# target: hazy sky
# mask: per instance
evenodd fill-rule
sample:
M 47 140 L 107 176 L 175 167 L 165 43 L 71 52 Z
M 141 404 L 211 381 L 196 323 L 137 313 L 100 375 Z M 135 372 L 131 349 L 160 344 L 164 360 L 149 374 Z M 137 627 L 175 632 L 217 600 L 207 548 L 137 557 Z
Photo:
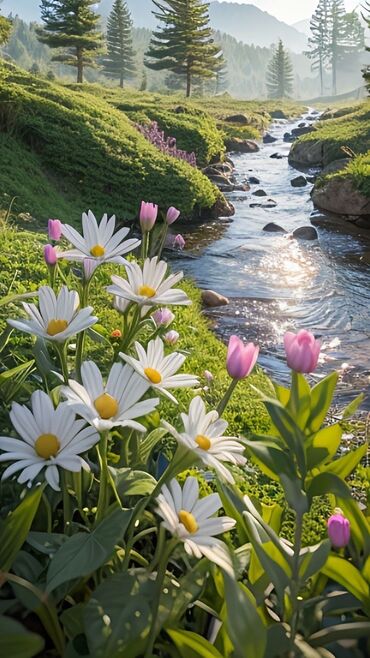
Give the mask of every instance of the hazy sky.
M 289 24 L 291 24 L 311 16 L 315 9 L 318 3 L 317 0 L 226 0 L 240 3 L 241 4 L 253 4 L 261 9 L 266 11 Z M 348 11 L 352 10 L 356 7 L 361 4 L 358 0 L 345 0 L 345 4 Z

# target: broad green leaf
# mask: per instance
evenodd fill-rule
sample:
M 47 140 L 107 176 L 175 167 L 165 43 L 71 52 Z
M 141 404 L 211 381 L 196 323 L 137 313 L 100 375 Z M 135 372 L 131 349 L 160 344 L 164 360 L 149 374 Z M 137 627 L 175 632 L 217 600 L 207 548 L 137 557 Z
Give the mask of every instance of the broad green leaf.
M 240 546 L 248 542 L 249 542 L 249 536 L 246 531 L 243 514 L 246 510 L 242 495 L 237 488 L 227 484 L 216 479 L 217 489 L 222 501 L 223 507 L 227 515 L 236 520 L 237 524 L 236 529 L 238 535 Z
M 370 621 L 358 621 L 356 622 L 349 622 L 330 626 L 327 628 L 321 629 L 308 638 L 308 642 L 314 647 L 321 647 L 342 640 L 366 638 L 370 638 Z
M 347 560 L 336 555 L 330 554 L 326 563 L 322 569 L 322 573 L 343 586 L 364 604 L 369 610 L 370 604 L 370 594 L 369 585 L 363 577 L 360 571 L 351 563 Z
M 334 424 L 318 431 L 314 436 L 311 444 L 307 449 L 307 458 L 308 468 L 311 469 L 328 460 L 334 458 L 339 448 L 343 431 L 339 424 Z
M 301 580 L 307 580 L 313 576 L 321 570 L 325 564 L 331 551 L 331 543 L 328 539 L 315 546 L 311 546 L 306 548 L 301 552 L 299 573 Z
M 307 426 L 312 434 L 317 432 L 321 427 L 325 419 L 331 404 L 338 379 L 339 376 L 337 372 L 333 372 L 326 377 L 312 388 L 311 393 L 311 413 L 308 421 Z
M 248 453 L 252 459 L 259 467 L 265 475 L 274 480 L 279 481 L 281 473 L 286 473 L 290 477 L 295 475 L 291 458 L 288 453 L 283 450 L 280 446 L 268 440 L 255 441 L 246 440 L 242 442 L 247 446 Z
M 265 658 L 281 658 L 281 656 L 288 655 L 290 644 L 289 638 L 287 634 L 287 629 L 283 623 L 276 623 L 270 625 L 267 629 L 267 645 L 265 654 Z
M 309 507 L 307 496 L 305 491 L 303 490 L 302 483 L 297 477 L 290 477 L 283 473 L 280 476 L 282 486 L 283 486 L 286 499 L 290 507 L 294 510 L 300 515 L 302 515 L 308 511 Z
M 343 456 L 330 462 L 330 463 L 322 467 L 325 472 L 332 473 L 343 479 L 345 479 L 351 475 L 358 465 L 367 454 L 368 444 L 366 443 L 358 448 L 349 452 Z
M 209 561 L 204 559 L 199 561 L 195 567 L 184 575 L 179 581 L 179 587 L 176 586 L 175 597 L 171 605 L 168 618 L 166 620 L 166 625 L 171 626 L 175 624 L 185 613 L 188 608 L 200 595 L 205 586 L 205 575 L 209 568 Z
M 151 494 L 157 485 L 156 479 L 151 475 L 145 471 L 135 470 L 128 468 L 123 468 L 117 469 L 111 468 L 110 470 L 113 476 L 116 486 L 117 491 L 120 497 L 131 496 L 146 496 Z
M 212 644 L 211 644 L 203 637 L 193 632 L 183 630 L 167 629 L 167 632 L 175 645 L 181 657 L 182 658 L 223 658 L 223 657 Z
M 273 423 L 283 439 L 284 439 L 290 451 L 295 457 L 302 476 L 305 476 L 306 472 L 306 462 L 304 448 L 305 436 L 292 417 L 288 410 L 284 408 L 281 404 L 273 400 L 266 399 L 264 402 Z
M 290 389 L 284 387 L 274 382 L 273 381 L 273 385 L 276 396 L 279 401 L 283 406 L 287 406 L 288 403 L 291 395 Z
M 6 305 L 10 303 L 14 303 L 28 299 L 36 297 L 38 295 L 38 291 L 36 291 L 31 293 L 15 294 L 11 294 L 4 297 L 0 299 L 0 307 Z
M 37 551 L 43 554 L 50 556 L 57 552 L 60 547 L 68 538 L 67 536 L 61 533 L 51 533 L 32 531 L 28 534 L 27 543 L 33 548 Z
M 44 488 L 44 486 L 38 486 L 32 492 L 28 493 L 18 506 L 2 523 L 0 527 L 0 571 L 9 571 L 18 553 L 26 539 L 39 506 Z
M 354 415 L 362 403 L 365 397 L 365 393 L 361 393 L 351 402 L 346 406 L 341 415 L 343 420 L 347 419 Z
M 83 634 L 84 632 L 83 616 L 86 603 L 78 603 L 63 611 L 60 617 L 61 622 L 63 626 L 65 635 L 70 639 L 72 639 L 78 635 Z
M 118 540 L 122 538 L 131 518 L 131 510 L 124 510 L 117 508 L 108 516 L 90 533 L 79 533 L 69 538 L 53 556 L 47 574 L 47 592 L 53 591 L 61 584 L 74 579 L 85 577 L 103 565 L 110 557 Z
M 351 491 L 345 482 L 336 474 L 328 472 L 322 472 L 312 478 L 312 479 L 307 489 L 307 494 L 311 499 L 315 496 L 322 496 L 328 494 L 332 494 L 344 498 L 351 497 Z
M 153 430 L 146 436 L 140 440 L 139 449 L 139 456 L 141 463 L 145 464 L 149 458 L 150 454 L 154 448 L 159 442 L 168 432 L 166 429 L 160 427 Z
M 233 658 L 264 658 L 267 641 L 266 629 L 261 618 L 258 613 L 256 601 L 250 591 L 243 585 L 235 580 L 224 574 L 224 583 L 226 606 L 226 614 L 224 620 L 230 638 L 234 646 Z
M 294 418 L 298 426 L 301 430 L 305 429 L 311 410 L 311 390 L 307 381 L 304 375 L 293 371 L 292 374 L 292 381 L 290 398 L 287 407 L 288 410 Z
M 0 616 L 0 655 L 6 658 L 31 658 L 41 652 L 44 647 L 44 641 L 42 637 L 34 633 L 28 632 L 20 623 L 9 617 Z

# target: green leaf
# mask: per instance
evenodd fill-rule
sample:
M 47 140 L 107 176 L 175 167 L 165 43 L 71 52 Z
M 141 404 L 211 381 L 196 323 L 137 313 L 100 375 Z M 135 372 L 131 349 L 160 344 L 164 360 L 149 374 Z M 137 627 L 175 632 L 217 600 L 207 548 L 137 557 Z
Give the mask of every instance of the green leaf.
M 319 647 L 343 640 L 351 639 L 370 638 L 370 621 L 359 621 L 357 622 L 351 622 L 334 625 L 327 628 L 321 629 L 308 638 L 308 642 L 314 647 Z
M 325 472 L 334 474 L 343 479 L 348 478 L 366 455 L 368 448 L 368 444 L 366 443 L 358 448 L 349 452 L 343 456 L 330 462 L 330 463 L 322 467 Z
M 44 486 L 39 486 L 29 493 L 28 493 L 20 504 L 5 520 L 0 527 L 0 571 L 9 571 L 18 553 L 26 539 L 39 506 L 44 488 Z
M 287 406 L 288 403 L 291 395 L 290 389 L 284 387 L 274 382 L 273 381 L 273 385 L 276 396 L 278 400 L 283 406 Z
M 61 584 L 74 579 L 85 577 L 103 565 L 110 557 L 118 540 L 122 538 L 131 518 L 131 510 L 124 510 L 117 508 L 108 516 L 90 533 L 79 533 L 69 538 L 53 556 L 47 574 L 47 592 L 53 591 Z
M 251 592 L 243 585 L 224 573 L 224 582 L 226 605 L 226 613 L 224 621 L 230 638 L 234 646 L 233 658 L 264 658 L 265 651 L 267 640 L 266 628 L 262 620 L 257 611 L 257 604 Z
M 246 530 L 243 515 L 246 509 L 242 495 L 236 487 L 225 483 L 217 479 L 216 481 L 217 489 L 219 494 L 226 514 L 236 520 L 237 524 L 236 528 L 240 545 L 242 545 L 249 542 L 249 536 Z
M 199 561 L 197 565 L 191 570 L 186 573 L 179 581 L 179 587 L 176 587 L 175 592 L 175 596 L 170 608 L 168 617 L 165 623 L 169 626 L 172 626 L 183 616 L 190 605 L 199 597 L 205 586 L 205 575 L 209 568 L 209 561 L 204 559 Z
M 306 461 L 304 449 L 305 436 L 292 417 L 288 410 L 274 400 L 265 400 L 264 402 L 273 423 L 283 439 L 284 439 L 290 451 L 295 457 L 302 476 L 305 476 L 306 472 Z
M 44 642 L 43 638 L 36 634 L 27 632 L 25 628 L 20 623 L 9 617 L 0 616 L 0 655 L 6 658 L 31 658 L 42 651 L 44 647 Z
M 0 299 L 0 307 L 6 305 L 10 303 L 13 303 L 36 297 L 38 295 L 38 291 L 36 291 L 31 293 L 15 294 L 11 294 L 4 297 Z
M 308 511 L 309 507 L 307 496 L 305 491 L 303 490 L 302 483 L 297 477 L 290 477 L 282 473 L 280 476 L 282 486 L 283 486 L 286 499 L 290 507 L 294 510 L 301 516 Z
M 150 454 L 154 448 L 159 442 L 168 432 L 165 428 L 157 428 L 152 431 L 146 436 L 140 440 L 139 449 L 139 458 L 141 463 L 145 464 L 149 458 Z
M 307 489 L 307 494 L 311 499 L 315 496 L 322 496 L 328 494 L 332 494 L 344 498 L 351 497 L 351 491 L 345 482 L 335 474 L 327 472 L 321 472 L 312 479 Z
M 330 554 L 326 563 L 322 569 L 322 573 L 343 586 L 358 599 L 369 609 L 370 603 L 370 596 L 369 585 L 363 577 L 360 571 L 351 563 L 345 559 L 333 554 Z
M 294 418 L 298 426 L 301 430 L 305 429 L 311 410 L 311 390 L 307 381 L 304 375 L 293 371 L 292 376 L 291 394 L 287 408 L 288 410 Z
M 365 398 L 365 394 L 361 393 L 351 402 L 346 406 L 341 415 L 343 420 L 347 419 L 354 415 L 362 403 Z
M 278 481 L 281 474 L 284 473 L 290 477 L 295 475 L 291 458 L 288 453 L 283 451 L 282 447 L 266 438 L 266 440 L 255 441 L 253 440 L 244 440 L 243 442 L 247 447 L 248 452 L 252 459 L 267 476 L 273 480 Z
M 115 482 L 117 491 L 120 497 L 131 496 L 146 496 L 151 494 L 157 485 L 156 479 L 151 475 L 145 471 L 135 470 L 128 468 L 119 468 L 121 469 L 109 468 L 112 474 Z
M 326 377 L 312 388 L 311 393 L 311 413 L 307 425 L 312 434 L 317 432 L 321 427 L 325 419 L 331 404 L 338 379 L 339 376 L 337 372 L 333 372 Z
M 223 658 L 223 657 L 212 644 L 211 644 L 203 637 L 193 632 L 183 630 L 167 629 L 167 632 L 175 645 L 181 657 L 182 658 Z
M 331 543 L 329 539 L 327 539 L 315 546 L 311 546 L 301 550 L 299 574 L 302 580 L 307 580 L 319 572 L 325 565 L 331 550 Z
M 343 431 L 339 424 L 334 424 L 318 431 L 314 436 L 311 444 L 307 449 L 307 458 L 308 468 L 311 469 L 317 466 L 322 462 L 327 461 L 335 457 L 339 448 Z

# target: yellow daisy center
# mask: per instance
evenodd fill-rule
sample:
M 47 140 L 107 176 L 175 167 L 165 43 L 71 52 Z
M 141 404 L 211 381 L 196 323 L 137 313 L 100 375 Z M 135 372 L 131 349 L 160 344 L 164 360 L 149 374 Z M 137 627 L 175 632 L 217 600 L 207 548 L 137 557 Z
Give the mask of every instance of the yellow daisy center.
M 113 397 L 107 393 L 103 393 L 94 401 L 94 405 L 97 411 L 102 419 L 107 419 L 111 418 L 117 414 L 119 407 L 117 400 Z
M 35 450 L 38 456 L 42 457 L 44 459 L 48 459 L 56 456 L 60 448 L 60 444 L 58 438 L 54 434 L 50 434 L 46 433 L 39 436 L 35 442 Z
M 208 451 L 211 447 L 211 442 L 209 438 L 203 435 L 197 435 L 195 439 L 195 441 L 202 450 Z
M 145 285 L 139 287 L 138 294 L 145 297 L 150 298 L 154 297 L 156 293 L 156 290 L 153 288 L 149 286 Z
M 98 244 L 97 244 L 90 249 L 90 254 L 94 257 L 100 257 L 104 256 L 105 252 L 105 248 L 102 245 Z
M 68 322 L 67 320 L 59 319 L 53 319 L 49 321 L 47 328 L 47 334 L 51 336 L 54 336 L 58 334 L 63 332 L 68 326 Z
M 189 512 L 184 510 L 180 510 L 178 516 L 180 523 L 182 523 L 186 529 L 190 534 L 194 534 L 198 529 L 198 525 L 194 516 Z
M 145 367 L 144 372 L 146 376 L 153 384 L 157 384 L 161 383 L 162 379 L 162 377 L 160 373 L 156 370 L 152 368 L 146 368 Z

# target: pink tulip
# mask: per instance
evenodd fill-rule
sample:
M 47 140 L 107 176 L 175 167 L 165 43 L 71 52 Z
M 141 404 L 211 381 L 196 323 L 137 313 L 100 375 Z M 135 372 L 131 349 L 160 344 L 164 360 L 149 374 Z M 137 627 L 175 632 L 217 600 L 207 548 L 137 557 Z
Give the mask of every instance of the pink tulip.
M 341 514 L 338 513 L 333 515 L 328 519 L 327 526 L 328 535 L 331 542 L 334 548 L 343 548 L 349 544 L 350 538 L 350 523 L 348 519 Z
M 141 228 L 143 232 L 148 232 L 152 230 L 156 221 L 158 212 L 158 206 L 152 203 L 148 203 L 143 201 L 141 203 L 140 214 L 139 216 Z
M 60 240 L 62 233 L 62 225 L 59 219 L 49 219 L 48 222 L 48 235 L 50 240 L 56 241 Z
M 179 217 L 180 215 L 180 211 L 174 207 L 172 205 L 168 210 L 166 216 L 166 221 L 168 225 L 172 225 Z
M 259 347 L 251 343 L 245 345 L 241 339 L 234 335 L 230 337 L 227 355 L 227 362 L 226 364 L 228 373 L 233 379 L 240 380 L 250 375 L 257 361 L 259 353 Z
M 57 253 L 55 248 L 50 244 L 48 244 L 44 246 L 44 259 L 47 265 L 50 266 L 55 266 L 57 262 Z
M 296 372 L 303 373 L 311 373 L 316 369 L 319 357 L 321 346 L 320 341 L 316 340 L 313 334 L 305 330 L 301 330 L 296 334 L 289 332 L 285 333 L 284 342 L 288 366 Z
M 167 308 L 160 308 L 153 313 L 151 317 L 152 317 L 157 327 L 167 327 L 171 324 L 175 317 L 175 315 Z
M 179 337 L 179 333 L 174 330 L 171 330 L 164 335 L 164 340 L 167 344 L 172 346 L 176 344 L 178 342 L 180 335 Z
M 173 247 L 182 250 L 184 249 L 186 242 L 181 234 L 178 234 L 174 239 L 173 243 Z

